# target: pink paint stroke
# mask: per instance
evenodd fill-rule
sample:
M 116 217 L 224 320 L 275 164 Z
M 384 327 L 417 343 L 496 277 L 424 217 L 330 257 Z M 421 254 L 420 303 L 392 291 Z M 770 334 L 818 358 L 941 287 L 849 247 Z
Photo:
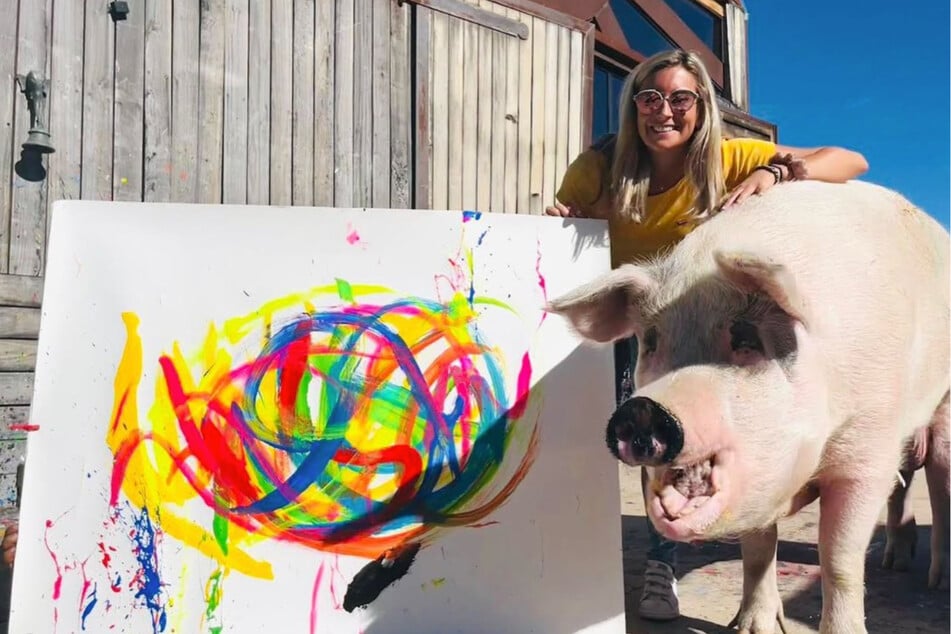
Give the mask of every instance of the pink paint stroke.
M 541 263 L 542 257 L 541 250 L 540 239 L 536 239 L 537 251 L 536 265 L 535 269 L 538 279 L 538 283 L 541 290 L 544 302 L 547 306 L 548 301 L 547 286 L 545 278 L 541 271 Z M 541 317 L 540 324 L 545 320 L 547 313 L 543 311 Z
M 310 617 L 310 634 L 315 634 L 317 625 L 317 607 L 318 595 L 324 571 L 324 562 L 321 562 L 317 572 L 312 592 L 312 599 Z
M 44 533 L 44 544 L 53 562 L 56 572 L 56 578 L 53 584 L 53 593 L 52 597 L 54 602 L 58 601 L 60 596 L 63 579 L 63 575 L 58 558 L 49 544 L 48 533 L 55 523 L 48 519 L 45 523 L 46 529 Z M 58 627 L 58 608 L 54 605 L 53 613 L 54 621 L 54 632 Z

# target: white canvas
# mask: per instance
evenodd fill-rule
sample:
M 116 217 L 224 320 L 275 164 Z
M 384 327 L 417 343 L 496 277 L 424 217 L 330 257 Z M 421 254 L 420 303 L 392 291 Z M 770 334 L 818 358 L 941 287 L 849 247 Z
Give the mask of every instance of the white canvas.
M 206 633 L 277 632 L 346 634 L 484 632 L 503 633 L 624 632 L 618 473 L 602 439 L 614 396 L 611 349 L 582 346 L 562 320 L 543 314 L 543 303 L 610 268 L 604 222 L 467 212 L 329 209 L 72 202 L 54 203 L 31 423 L 40 426 L 29 438 L 10 631 L 16 634 L 54 632 Z M 379 583 L 355 583 L 359 571 L 371 571 Z M 356 587 L 383 589 L 370 601 Z

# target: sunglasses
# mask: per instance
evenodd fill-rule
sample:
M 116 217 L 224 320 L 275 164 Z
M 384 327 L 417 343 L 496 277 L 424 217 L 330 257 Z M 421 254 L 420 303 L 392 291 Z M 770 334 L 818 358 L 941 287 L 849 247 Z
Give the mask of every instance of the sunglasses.
M 646 89 L 637 93 L 633 98 L 633 100 L 639 111 L 645 114 L 653 113 L 662 108 L 665 101 L 669 103 L 672 110 L 678 113 L 683 113 L 691 109 L 695 104 L 699 98 L 699 94 L 687 89 L 679 89 L 672 92 L 669 96 L 665 96 L 657 90 L 653 89 Z

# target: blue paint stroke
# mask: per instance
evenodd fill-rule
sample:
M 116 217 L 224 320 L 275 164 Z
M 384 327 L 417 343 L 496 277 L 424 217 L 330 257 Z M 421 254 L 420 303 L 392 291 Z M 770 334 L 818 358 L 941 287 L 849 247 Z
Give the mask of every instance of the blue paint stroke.
M 81 628 L 84 632 L 86 629 L 86 620 L 97 604 L 97 585 L 94 585 L 92 591 L 89 596 L 89 600 L 81 615 Z
M 467 222 L 471 220 L 480 220 L 483 213 L 476 211 L 467 210 L 463 212 L 463 223 Z
M 479 237 L 477 242 L 477 246 L 481 246 L 483 241 L 487 234 L 488 233 L 488 229 L 486 229 Z
M 147 509 L 142 509 L 141 515 L 134 515 L 133 526 L 130 536 L 133 541 L 135 555 L 140 567 L 140 574 L 136 576 L 141 586 L 135 595 L 135 599 L 141 599 L 152 614 L 153 633 L 164 632 L 167 624 L 167 614 L 161 600 L 162 583 L 158 573 L 158 557 L 156 549 L 155 530 Z

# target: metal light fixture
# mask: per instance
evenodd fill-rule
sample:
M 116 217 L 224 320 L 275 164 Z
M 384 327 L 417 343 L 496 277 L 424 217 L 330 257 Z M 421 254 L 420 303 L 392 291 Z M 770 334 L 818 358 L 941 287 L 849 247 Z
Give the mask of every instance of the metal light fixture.
M 30 71 L 26 76 L 16 75 L 16 81 L 26 98 L 30 114 L 30 127 L 27 140 L 21 145 L 25 152 L 33 152 L 41 154 L 54 153 L 55 149 L 51 142 L 50 134 L 44 125 L 47 102 L 47 92 L 50 81 L 41 79 L 34 71 Z

